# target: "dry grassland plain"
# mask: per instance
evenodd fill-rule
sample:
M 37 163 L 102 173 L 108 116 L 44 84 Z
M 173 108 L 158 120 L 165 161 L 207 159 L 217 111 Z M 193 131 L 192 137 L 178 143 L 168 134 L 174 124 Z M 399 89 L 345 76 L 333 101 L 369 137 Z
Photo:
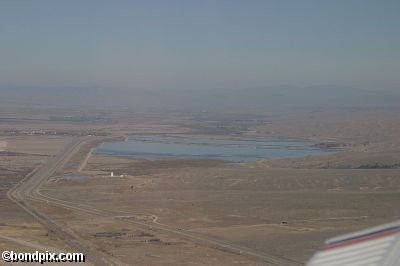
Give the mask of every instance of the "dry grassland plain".
M 78 135 L 91 135 L 92 139 L 81 146 L 67 163 L 52 175 L 40 188 L 39 192 L 49 198 L 48 202 L 30 202 L 34 207 L 62 227 L 76 235 L 92 250 L 122 265 L 274 265 L 263 258 L 229 250 L 183 235 L 187 232 L 213 239 L 275 258 L 282 258 L 303 264 L 326 238 L 400 218 L 400 176 L 399 168 L 400 142 L 396 137 L 400 131 L 400 119 L 392 113 L 356 114 L 352 116 L 327 115 L 323 117 L 297 116 L 279 120 L 263 125 L 236 125 L 228 120 L 229 130 L 236 129 L 240 135 L 259 134 L 303 137 L 335 144 L 339 149 L 335 154 L 293 159 L 266 160 L 244 163 L 235 163 L 212 160 L 168 159 L 150 161 L 138 158 L 100 156 L 88 153 L 103 142 L 131 133 L 150 134 L 183 134 L 190 135 L 212 131 L 213 126 L 206 121 L 194 121 L 185 117 L 163 120 L 156 116 L 146 119 L 114 114 L 106 121 L 47 121 L 45 116 L 39 112 L 35 119 L 42 119 L 38 123 L 28 122 L 25 116 L 20 115 L 12 121 L 2 122 L 0 143 L 8 143 L 0 153 L 0 249 L 33 250 L 38 249 L 69 250 L 68 242 L 41 224 L 8 199 L 7 191 L 30 173 L 50 159 Z M 63 134 L 34 133 L 32 129 L 63 132 Z M 165 230 L 165 226 L 172 227 L 172 231 Z M 116 177 L 109 177 L 112 170 Z

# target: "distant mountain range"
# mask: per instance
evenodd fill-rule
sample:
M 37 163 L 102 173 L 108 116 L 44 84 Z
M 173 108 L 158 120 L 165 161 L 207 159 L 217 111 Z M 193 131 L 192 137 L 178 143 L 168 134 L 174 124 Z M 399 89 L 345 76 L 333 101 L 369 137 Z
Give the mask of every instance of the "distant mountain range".
M 209 89 L 187 90 L 169 89 L 159 90 L 122 89 L 100 88 L 53 87 L 28 88 L 16 87 L 0 87 L 0 104 L 17 105 L 39 105 L 68 107 L 69 106 L 101 107 L 110 108 L 120 107 L 143 111 L 150 110 L 159 111 L 168 110 L 172 111 L 211 112 L 237 112 L 260 113 L 279 111 L 289 111 L 306 109 L 327 110 L 339 110 L 349 108 L 395 108 L 400 106 L 400 92 L 379 91 L 367 90 L 335 85 L 325 85 L 308 87 L 277 86 L 262 88 L 234 89 Z

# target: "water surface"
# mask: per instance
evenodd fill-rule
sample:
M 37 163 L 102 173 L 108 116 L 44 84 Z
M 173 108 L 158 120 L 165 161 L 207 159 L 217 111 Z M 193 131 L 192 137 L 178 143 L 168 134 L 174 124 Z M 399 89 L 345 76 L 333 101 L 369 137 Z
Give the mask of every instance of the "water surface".
M 301 157 L 311 155 L 323 154 L 332 152 L 331 150 L 323 149 L 313 146 L 315 143 L 301 139 L 278 137 L 252 137 L 230 138 L 220 138 L 205 136 L 166 136 L 152 135 L 150 136 L 134 136 L 124 142 L 109 142 L 97 149 L 96 154 L 102 155 L 125 156 L 137 157 L 147 159 L 174 158 L 184 158 L 219 159 L 238 162 L 265 159 L 271 159 Z

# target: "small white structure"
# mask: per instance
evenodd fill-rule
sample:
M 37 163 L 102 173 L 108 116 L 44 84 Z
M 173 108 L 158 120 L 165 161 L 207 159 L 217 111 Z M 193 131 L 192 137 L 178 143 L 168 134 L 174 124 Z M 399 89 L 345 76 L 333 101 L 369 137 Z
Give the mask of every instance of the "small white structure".
M 114 174 L 112 170 L 110 176 L 113 177 L 114 177 Z

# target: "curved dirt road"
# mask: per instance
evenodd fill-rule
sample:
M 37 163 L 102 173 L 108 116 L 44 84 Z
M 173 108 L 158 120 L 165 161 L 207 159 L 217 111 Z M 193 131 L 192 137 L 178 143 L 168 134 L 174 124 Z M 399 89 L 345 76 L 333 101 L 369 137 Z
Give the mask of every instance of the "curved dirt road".
M 99 209 L 88 205 L 65 201 L 45 195 L 40 191 L 40 187 L 58 170 L 62 169 L 63 165 L 70 159 L 83 143 L 90 141 L 91 137 L 82 137 L 76 139 L 56 156 L 51 159 L 36 172 L 32 176 L 28 177 L 20 182 L 7 193 L 8 197 L 22 208 L 33 216 L 38 220 L 48 229 L 54 232 L 61 238 L 66 241 L 69 246 L 77 251 L 82 252 L 96 265 L 124 265 L 124 263 L 119 262 L 103 253 L 96 251 L 96 247 L 92 246 L 84 241 L 77 235 L 71 231 L 58 225 L 47 216 L 41 213 L 30 204 L 29 201 L 36 201 L 72 209 L 96 215 L 118 219 L 122 222 L 132 223 L 136 225 L 148 228 L 155 228 L 165 232 L 174 234 L 188 240 L 210 247 L 242 255 L 253 257 L 264 261 L 271 265 L 283 265 L 287 266 L 302 265 L 301 263 L 284 258 L 270 255 L 231 243 L 226 241 L 168 225 L 159 223 L 154 218 L 152 222 L 145 222 L 133 219 L 121 219 L 122 216 L 134 217 L 135 213 L 129 213 Z

